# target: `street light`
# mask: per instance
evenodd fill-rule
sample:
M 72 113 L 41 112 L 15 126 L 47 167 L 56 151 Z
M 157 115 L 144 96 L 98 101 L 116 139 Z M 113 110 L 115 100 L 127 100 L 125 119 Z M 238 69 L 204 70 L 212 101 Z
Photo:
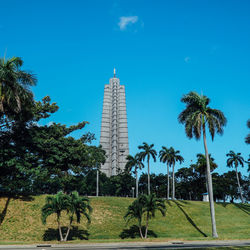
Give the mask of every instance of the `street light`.
M 132 198 L 134 198 L 134 189 L 136 188 L 132 187 Z

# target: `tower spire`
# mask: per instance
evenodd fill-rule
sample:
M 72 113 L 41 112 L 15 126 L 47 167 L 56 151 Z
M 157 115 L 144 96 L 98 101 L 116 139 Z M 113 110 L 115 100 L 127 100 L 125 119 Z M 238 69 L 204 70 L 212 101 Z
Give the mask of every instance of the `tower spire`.
M 116 69 L 114 67 L 114 78 L 116 78 Z

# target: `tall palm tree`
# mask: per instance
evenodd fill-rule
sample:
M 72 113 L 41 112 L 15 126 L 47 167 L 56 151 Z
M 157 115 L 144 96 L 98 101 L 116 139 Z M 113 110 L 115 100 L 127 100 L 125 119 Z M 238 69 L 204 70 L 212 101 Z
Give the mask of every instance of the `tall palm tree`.
M 59 231 L 60 241 L 63 241 L 63 237 L 62 232 L 60 220 L 62 211 L 67 210 L 69 203 L 67 195 L 66 196 L 63 192 L 59 192 L 54 196 L 47 196 L 46 199 L 46 204 L 43 206 L 42 211 L 42 217 L 41 215 L 42 223 L 45 224 L 46 224 L 47 217 L 55 213 L 57 217 L 58 231 Z
M 128 172 L 129 172 L 134 168 L 133 174 L 134 173 L 136 177 L 136 198 L 138 198 L 138 169 L 140 169 L 144 168 L 144 165 L 140 158 L 140 155 L 137 153 L 134 157 L 130 155 L 128 155 L 126 159 L 127 161 L 126 165 L 125 167 Z
M 89 199 L 88 198 L 79 196 L 78 192 L 76 191 L 74 191 L 69 197 L 69 205 L 67 208 L 68 214 L 69 212 L 69 217 L 70 221 L 68 227 L 64 240 L 66 242 L 71 228 L 74 217 L 75 215 L 77 223 L 80 223 L 81 217 L 82 214 L 87 220 L 89 224 L 91 221 L 90 213 L 92 212 L 92 208 L 90 205 Z
M 203 140 L 206 158 L 207 166 L 208 188 L 209 200 L 210 206 L 210 210 L 212 225 L 212 236 L 217 238 L 218 236 L 216 228 L 215 214 L 213 196 L 212 177 L 211 179 L 209 156 L 207 147 L 206 136 L 206 125 L 208 128 L 213 141 L 215 133 L 223 134 L 223 126 L 225 126 L 227 121 L 223 113 L 219 110 L 208 107 L 210 100 L 208 97 L 199 94 L 195 92 L 190 92 L 182 97 L 181 101 L 186 104 L 186 109 L 181 112 L 178 118 L 179 122 L 185 125 L 185 130 L 187 137 L 191 139 L 194 137 L 198 140 L 203 134 Z
M 36 77 L 32 74 L 24 71 L 20 69 L 23 64 L 22 58 L 16 57 L 12 57 L 11 59 L 7 59 L 3 58 L 0 59 L 0 118 L 4 114 L 8 114 L 17 113 L 21 111 L 22 107 L 28 104 L 33 103 L 33 94 L 28 88 L 35 85 L 37 81 Z
M 152 157 L 155 163 L 156 159 L 157 153 L 155 149 L 153 149 L 154 145 L 154 144 L 149 145 L 145 142 L 143 142 L 143 145 L 137 147 L 141 150 L 143 150 L 138 154 L 140 155 L 140 159 L 144 161 L 146 159 L 147 159 L 148 167 L 148 193 L 150 196 L 150 164 L 149 166 L 150 157 Z
M 169 152 L 170 150 L 164 146 L 162 146 L 162 148 L 159 153 L 160 161 L 164 163 L 166 163 L 167 167 L 167 200 L 169 200 L 169 193 L 170 189 L 169 182 Z
M 237 155 L 234 151 L 230 150 L 230 152 L 225 156 L 230 157 L 227 160 L 227 166 L 229 167 L 233 167 L 234 165 L 236 172 L 237 183 L 238 185 L 239 191 L 242 203 L 243 203 L 243 199 L 240 183 L 239 179 L 238 172 L 237 168 L 239 164 L 243 167 L 244 165 L 244 160 L 242 156 L 241 157 L 241 153 L 237 153 Z
M 176 162 L 179 162 L 181 164 L 184 160 L 184 159 L 180 154 L 179 156 L 180 151 L 179 150 L 175 151 L 173 147 L 170 147 L 169 151 L 169 155 L 168 160 L 170 167 L 172 166 L 173 167 L 172 176 L 172 198 L 174 201 L 175 197 L 175 174 L 174 170 Z
M 248 145 L 249 143 L 250 145 L 250 133 L 246 136 L 245 141 Z M 250 130 L 250 118 L 247 122 L 247 126 Z

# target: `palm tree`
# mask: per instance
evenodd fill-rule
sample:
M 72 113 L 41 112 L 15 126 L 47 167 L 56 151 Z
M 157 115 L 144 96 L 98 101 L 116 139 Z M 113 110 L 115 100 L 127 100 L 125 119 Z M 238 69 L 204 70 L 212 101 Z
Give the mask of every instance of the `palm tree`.
M 23 106 L 33 103 L 33 94 L 28 88 L 35 85 L 37 81 L 36 77 L 32 74 L 24 71 L 20 69 L 23 64 L 22 58 L 17 57 L 13 57 L 7 60 L 4 58 L 0 58 L 0 118 L 4 114 L 11 114 L 20 112 Z
M 125 220 L 127 220 L 127 224 L 131 219 L 137 219 L 138 223 L 139 230 L 141 238 L 147 238 L 149 219 L 156 216 L 155 215 L 156 211 L 159 210 L 164 217 L 166 213 L 166 208 L 164 200 L 159 198 L 156 198 L 155 194 L 150 194 L 152 195 L 142 195 L 133 202 L 128 208 L 128 210 L 124 217 Z M 145 232 L 145 236 L 143 236 L 142 227 L 142 222 L 143 214 L 146 213 L 146 221 Z
M 174 169 L 176 162 L 180 161 L 178 162 L 181 164 L 184 160 L 184 159 L 180 154 L 179 156 L 180 151 L 179 150 L 175 151 L 173 147 L 170 147 L 169 151 L 169 155 L 168 160 L 170 167 L 172 166 L 173 167 L 172 176 L 172 198 L 174 201 L 175 197 L 175 174 Z
M 67 195 L 66 196 L 63 192 L 59 192 L 54 196 L 47 196 L 46 199 L 46 204 L 43 206 L 42 211 L 42 223 L 45 224 L 46 224 L 47 217 L 55 213 L 56 213 L 57 219 L 58 229 L 60 237 L 60 241 L 63 241 L 63 238 L 61 226 L 60 219 L 62 211 L 67 210 L 67 209 L 69 205 L 69 201 Z
M 242 156 L 241 157 L 241 153 L 237 153 L 237 155 L 234 151 L 230 150 L 230 152 L 225 156 L 230 157 L 227 160 L 227 166 L 229 167 L 233 167 L 234 165 L 236 172 L 237 183 L 238 185 L 239 191 L 242 203 L 243 203 L 243 198 L 241 190 L 241 188 L 239 180 L 238 172 L 237 168 L 239 164 L 243 167 L 244 165 L 244 160 Z
M 144 204 L 143 207 L 143 212 L 146 213 L 146 223 L 145 234 L 144 238 L 147 238 L 148 229 L 149 219 L 152 219 L 150 218 L 155 217 L 155 213 L 158 209 L 164 217 L 166 214 L 166 207 L 165 203 L 163 199 L 157 198 L 155 194 L 150 194 L 152 195 L 146 195 L 139 197 L 140 202 Z
M 127 161 L 126 165 L 125 167 L 128 172 L 130 172 L 134 167 L 134 173 L 136 177 L 136 198 L 138 198 L 138 171 L 136 170 L 144 168 L 144 165 L 140 158 L 140 155 L 137 153 L 134 157 L 130 155 L 128 155 L 126 159 Z
M 223 128 L 226 124 L 226 119 L 223 113 L 219 110 L 215 109 L 211 109 L 208 105 L 210 101 L 208 97 L 200 95 L 195 92 L 190 92 L 180 100 L 186 104 L 186 109 L 180 113 L 178 119 L 180 123 L 185 124 L 185 130 L 187 137 L 191 139 L 194 136 L 198 141 L 203 133 L 203 140 L 206 158 L 207 166 L 208 188 L 209 200 L 210 206 L 210 210 L 212 225 L 212 235 L 217 238 L 218 236 L 216 228 L 215 214 L 213 196 L 212 177 L 211 179 L 209 156 L 207 147 L 206 136 L 206 125 L 208 126 L 209 132 L 213 141 L 215 133 L 223 134 Z
M 91 223 L 91 219 L 90 214 L 92 211 L 92 207 L 90 206 L 89 199 L 85 197 L 80 197 L 77 191 L 74 191 L 69 197 L 69 205 L 67 208 L 69 215 L 70 222 L 68 226 L 67 232 L 65 236 L 64 241 L 68 241 L 67 240 L 71 227 L 74 217 L 75 215 L 77 223 L 80 223 L 81 218 L 81 214 L 82 215 L 87 219 L 88 223 Z
M 128 208 L 128 210 L 124 217 L 125 220 L 127 220 L 127 224 L 130 220 L 135 219 L 138 221 L 139 232 L 142 239 L 143 239 L 142 226 L 143 207 L 143 203 L 139 202 L 139 201 L 138 197 L 137 199 L 133 201 L 133 202 Z
M 248 134 L 245 139 L 245 142 L 248 144 L 250 144 L 250 134 Z M 250 130 L 250 118 L 247 122 L 247 126 Z
M 140 159 L 144 161 L 147 157 L 148 167 L 148 193 L 150 196 L 150 167 L 149 163 L 150 157 L 152 157 L 155 163 L 157 154 L 156 150 L 153 149 L 154 145 L 154 144 L 149 145 L 145 142 L 143 142 L 143 145 L 137 147 L 141 150 L 143 150 L 138 154 L 140 155 Z
M 169 149 L 164 146 L 162 146 L 162 150 L 160 150 L 159 154 L 160 160 L 161 162 L 166 163 L 167 163 L 167 200 L 169 200 L 169 190 L 170 192 L 169 183 Z

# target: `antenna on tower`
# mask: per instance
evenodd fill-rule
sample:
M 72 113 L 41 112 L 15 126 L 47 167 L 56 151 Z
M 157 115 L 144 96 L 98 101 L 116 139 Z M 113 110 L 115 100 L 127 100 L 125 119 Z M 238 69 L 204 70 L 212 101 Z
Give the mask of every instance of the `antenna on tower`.
M 116 69 L 114 67 L 114 78 L 116 78 Z

